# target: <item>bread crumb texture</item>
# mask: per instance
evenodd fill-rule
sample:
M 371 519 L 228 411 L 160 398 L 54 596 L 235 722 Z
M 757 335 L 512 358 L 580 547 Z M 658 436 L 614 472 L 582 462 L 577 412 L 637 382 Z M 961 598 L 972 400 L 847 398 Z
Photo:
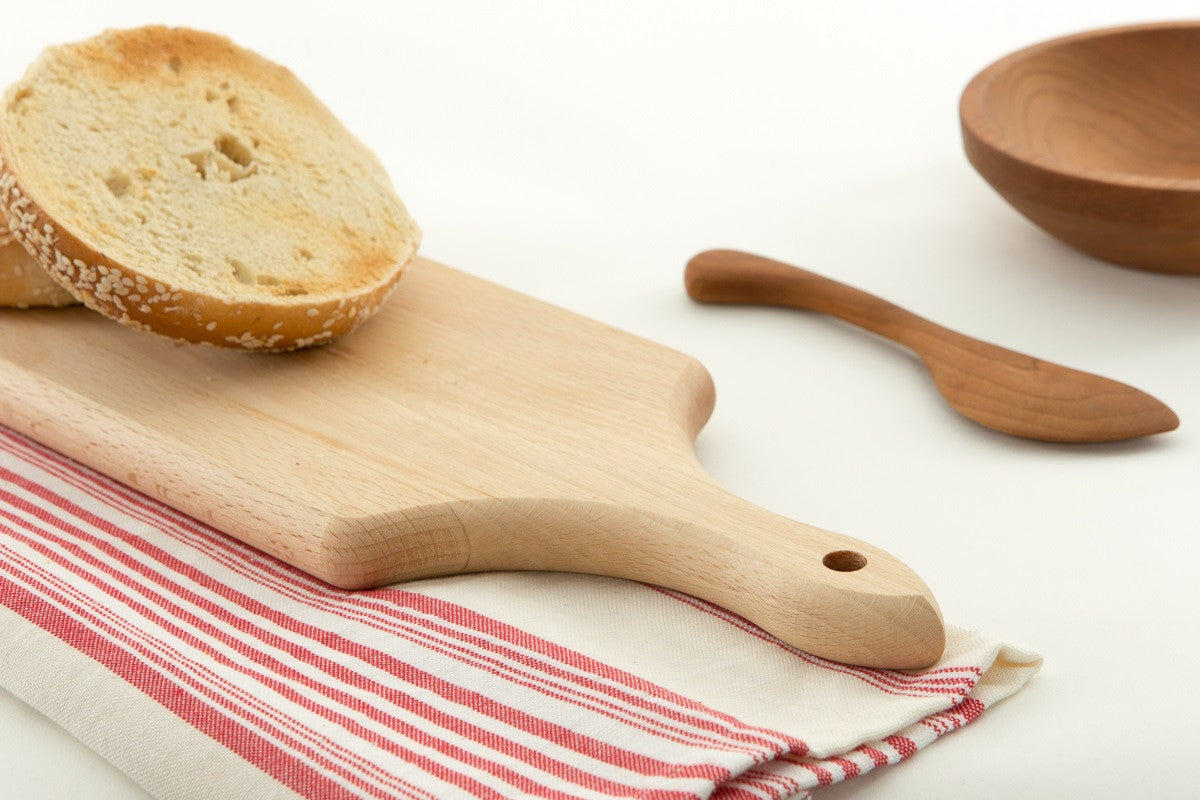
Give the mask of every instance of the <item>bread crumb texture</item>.
M 290 71 L 215 34 L 155 26 L 109 32 L 82 42 L 48 48 L 0 101 L 0 201 L 13 235 L 57 281 L 88 306 L 123 323 L 176 338 L 255 350 L 285 350 L 325 343 L 353 329 L 379 307 L 418 248 L 421 233 L 396 194 L 382 165 Z
M 8 230 L 0 217 L 0 307 L 25 309 L 35 307 L 59 307 L 75 304 L 79 302 L 71 294 L 55 283 Z

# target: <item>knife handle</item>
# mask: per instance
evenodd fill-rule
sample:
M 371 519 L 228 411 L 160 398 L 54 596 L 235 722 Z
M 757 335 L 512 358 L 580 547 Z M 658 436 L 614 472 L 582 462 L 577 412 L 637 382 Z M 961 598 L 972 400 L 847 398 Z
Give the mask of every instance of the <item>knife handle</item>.
M 767 305 L 808 310 L 833 316 L 920 352 L 929 346 L 930 338 L 961 336 L 878 296 L 802 268 L 762 256 L 735 250 L 709 250 L 696 255 L 688 263 L 685 270 L 685 288 L 692 300 L 707 303 Z

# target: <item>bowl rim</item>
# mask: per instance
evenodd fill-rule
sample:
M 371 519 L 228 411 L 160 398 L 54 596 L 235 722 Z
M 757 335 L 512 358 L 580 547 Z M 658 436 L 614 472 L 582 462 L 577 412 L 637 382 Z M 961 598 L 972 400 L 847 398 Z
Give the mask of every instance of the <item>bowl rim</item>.
M 985 110 L 983 98 L 992 81 L 1015 64 L 1042 53 L 1082 41 L 1106 38 L 1157 30 L 1191 30 L 1200 32 L 1200 19 L 1136 23 L 1093 29 L 1051 38 L 1013 51 L 988 64 L 969 81 L 960 97 L 959 114 L 962 127 L 983 145 L 1009 159 L 1063 178 L 1108 186 L 1186 194 L 1200 192 L 1200 178 L 1175 178 L 1107 169 L 1056 160 L 1009 142 Z

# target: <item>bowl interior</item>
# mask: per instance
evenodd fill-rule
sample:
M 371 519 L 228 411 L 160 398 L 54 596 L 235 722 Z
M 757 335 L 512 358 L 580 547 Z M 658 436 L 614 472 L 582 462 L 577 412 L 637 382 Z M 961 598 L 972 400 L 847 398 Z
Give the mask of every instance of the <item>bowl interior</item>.
M 986 77 L 980 96 L 981 121 L 993 130 L 1008 151 L 1033 161 L 1068 171 L 1178 180 L 1200 177 L 1200 24 L 1128 29 L 1077 36 L 1033 47 L 1000 61 L 979 77 Z

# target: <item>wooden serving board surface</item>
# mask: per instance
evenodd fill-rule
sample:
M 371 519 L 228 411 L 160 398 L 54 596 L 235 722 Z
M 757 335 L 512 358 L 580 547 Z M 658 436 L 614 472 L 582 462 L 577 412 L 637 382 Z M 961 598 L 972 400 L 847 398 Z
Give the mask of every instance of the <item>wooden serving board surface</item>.
M 897 559 L 862 542 L 780 517 L 736 498 L 716 485 L 694 458 L 692 441 L 712 410 L 714 392 L 707 371 L 685 355 L 428 260 L 418 259 L 379 315 L 331 346 L 283 355 L 253 354 L 177 343 L 124 328 L 83 309 L 0 312 L 0 422 L 337 586 L 359 588 L 424 576 L 503 569 L 548 569 L 586 572 L 647 581 L 700 596 L 740 613 L 791 644 L 833 659 L 874 666 L 922 667 L 939 657 L 944 637 L 938 607 L 921 581 Z

